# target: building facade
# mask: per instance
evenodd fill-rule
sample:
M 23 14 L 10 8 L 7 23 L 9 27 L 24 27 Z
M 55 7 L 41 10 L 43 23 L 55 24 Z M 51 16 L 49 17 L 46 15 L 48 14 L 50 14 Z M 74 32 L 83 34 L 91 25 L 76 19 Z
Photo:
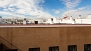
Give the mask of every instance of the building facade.
M 54 25 L 54 26 L 49 27 L 51 26 L 46 27 L 44 26 L 30 27 L 32 26 L 28 27 L 6 27 L 8 26 L 4 27 L 0 27 L 0 51 L 91 51 L 91 25 L 67 25 L 69 26 L 65 25 L 57 25 L 59 26 Z

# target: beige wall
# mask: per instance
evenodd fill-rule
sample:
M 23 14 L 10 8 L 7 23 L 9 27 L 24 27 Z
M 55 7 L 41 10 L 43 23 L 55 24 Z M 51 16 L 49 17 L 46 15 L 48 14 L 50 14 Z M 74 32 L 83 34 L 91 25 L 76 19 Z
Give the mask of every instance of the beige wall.
M 8 41 L 13 44 L 17 47 L 23 51 L 28 51 L 29 48 L 38 47 L 40 47 L 40 50 L 43 51 L 49 51 L 49 47 L 52 46 L 59 46 L 60 49 L 58 50 L 63 51 L 67 51 L 68 49 L 68 45 L 77 45 L 77 51 L 84 51 L 84 44 L 91 44 L 91 40 L 90 42 L 91 38 L 91 27 L 49 27 L 51 28 L 44 27 L 46 28 L 42 27 L 41 28 L 39 27 L 34 28 L 28 27 L 26 28 L 0 28 L 0 36 L 7 40 Z M 7 42 L 5 45 L 7 46 Z M 10 48 L 12 48 L 11 45 Z

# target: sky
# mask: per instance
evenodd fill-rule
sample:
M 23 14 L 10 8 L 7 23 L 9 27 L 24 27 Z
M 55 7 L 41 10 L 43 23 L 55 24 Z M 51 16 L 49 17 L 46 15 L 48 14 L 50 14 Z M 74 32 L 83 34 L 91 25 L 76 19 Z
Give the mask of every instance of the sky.
M 61 18 L 67 15 L 70 16 L 74 17 L 78 17 L 80 15 L 83 17 L 85 17 L 89 14 L 91 14 L 91 0 L 0 0 L 0 16 L 2 16 L 4 18 L 9 18 L 7 17 L 14 18 L 26 18 L 24 17 L 33 18 L 37 18 L 35 17 L 40 18 L 51 18 L 52 17 Z

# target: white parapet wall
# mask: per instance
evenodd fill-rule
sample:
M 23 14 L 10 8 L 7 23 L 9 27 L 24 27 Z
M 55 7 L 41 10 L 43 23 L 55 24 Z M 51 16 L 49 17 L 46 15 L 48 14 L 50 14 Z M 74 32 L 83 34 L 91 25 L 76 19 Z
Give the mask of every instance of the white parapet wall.
M 82 24 L 91 24 L 91 19 L 83 19 L 82 22 Z
M 60 20 L 60 23 L 72 24 L 74 24 L 74 21 L 72 20 L 68 20 L 62 19 L 64 20 Z
M 75 24 L 82 24 L 82 19 L 75 19 Z
M 75 19 L 76 24 L 91 24 L 91 19 Z

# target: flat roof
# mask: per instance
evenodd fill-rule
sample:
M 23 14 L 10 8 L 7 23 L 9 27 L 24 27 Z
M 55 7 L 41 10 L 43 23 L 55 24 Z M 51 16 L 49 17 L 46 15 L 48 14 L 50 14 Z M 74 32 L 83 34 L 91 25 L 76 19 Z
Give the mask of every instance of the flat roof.
M 57 24 L 59 25 L 55 24 L 43 25 L 37 24 L 33 24 L 35 25 L 0 25 L 0 27 L 84 27 L 91 26 L 91 24 Z

